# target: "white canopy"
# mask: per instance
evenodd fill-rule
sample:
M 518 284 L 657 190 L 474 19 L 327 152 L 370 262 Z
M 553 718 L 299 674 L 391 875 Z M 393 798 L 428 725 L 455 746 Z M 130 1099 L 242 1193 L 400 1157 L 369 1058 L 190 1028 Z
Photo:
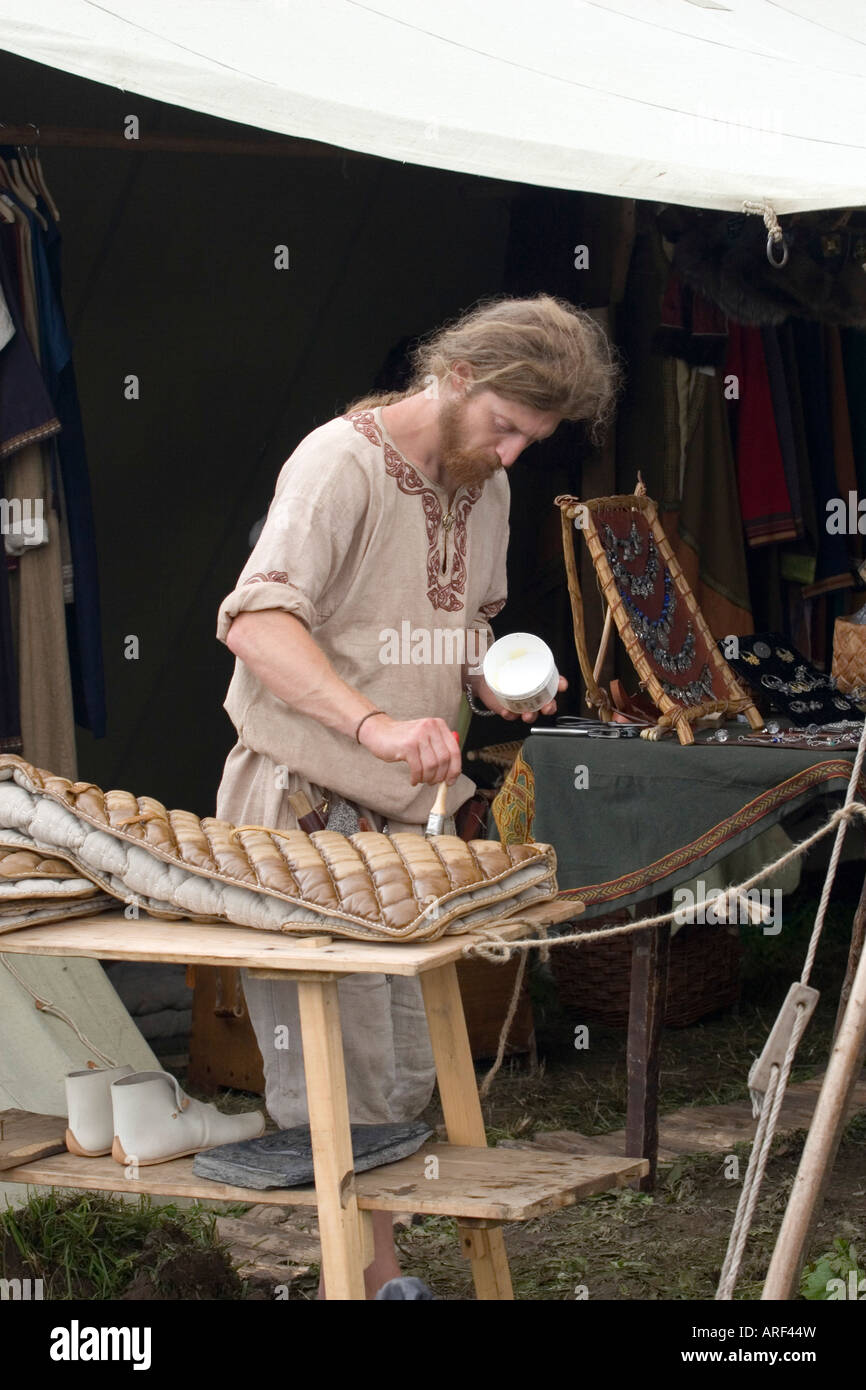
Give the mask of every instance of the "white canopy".
M 242 123 L 407 162 L 540 185 L 735 210 L 747 199 L 769 199 L 778 212 L 866 203 L 866 48 L 862 0 L 510 0 L 211 0 L 0 0 L 0 45 L 12 53 L 139 94 Z

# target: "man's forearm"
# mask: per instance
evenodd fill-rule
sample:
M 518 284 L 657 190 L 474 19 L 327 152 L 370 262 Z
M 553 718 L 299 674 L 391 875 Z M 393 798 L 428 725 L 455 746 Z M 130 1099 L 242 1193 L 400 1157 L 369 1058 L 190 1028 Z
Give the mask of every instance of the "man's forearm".
M 226 641 L 230 649 L 274 695 L 299 712 L 311 716 L 328 727 L 352 736 L 361 718 L 376 706 L 371 701 L 340 678 L 314 639 L 299 620 L 284 610 L 270 609 L 239 614 L 231 624 Z

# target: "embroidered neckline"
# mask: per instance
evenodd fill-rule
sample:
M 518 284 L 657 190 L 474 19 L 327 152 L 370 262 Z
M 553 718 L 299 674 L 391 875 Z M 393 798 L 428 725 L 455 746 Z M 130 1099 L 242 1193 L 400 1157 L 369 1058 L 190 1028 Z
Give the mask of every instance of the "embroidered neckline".
M 482 495 L 483 486 L 461 487 L 448 514 L 452 517 L 453 550 L 450 575 L 446 583 L 441 582 L 440 530 L 444 529 L 445 513 L 439 496 L 430 480 L 425 479 L 418 471 L 389 441 L 373 410 L 350 413 L 343 417 L 371 443 L 382 449 L 386 471 L 405 495 L 419 495 L 423 509 L 428 546 L 427 561 L 427 595 L 434 609 L 455 612 L 463 608 L 467 575 L 466 566 L 467 522 L 472 508 Z

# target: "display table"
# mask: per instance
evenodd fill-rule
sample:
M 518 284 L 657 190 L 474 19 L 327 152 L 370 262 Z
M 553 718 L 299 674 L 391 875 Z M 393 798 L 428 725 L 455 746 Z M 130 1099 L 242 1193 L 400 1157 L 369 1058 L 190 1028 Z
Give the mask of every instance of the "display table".
M 316 1188 L 256 1190 L 210 1182 L 192 1174 L 192 1157 L 140 1168 L 135 1179 L 110 1158 L 84 1159 L 60 1152 L 7 1167 L 10 1141 L 26 1149 L 28 1137 L 44 1133 L 44 1118 L 8 1111 L 3 1180 L 30 1184 L 195 1197 L 223 1201 L 317 1206 L 328 1299 L 364 1299 L 363 1270 L 372 1258 L 371 1210 L 435 1213 L 457 1217 L 461 1247 L 470 1260 L 478 1299 L 513 1298 L 501 1223 L 529 1218 L 645 1176 L 650 1165 L 642 1158 L 577 1158 L 557 1153 L 488 1150 L 455 965 L 475 933 L 447 936 L 436 942 L 415 945 L 348 941 L 324 936 L 301 938 L 229 925 L 125 919 L 122 914 L 108 913 L 11 932 L 2 939 L 2 952 L 245 967 L 264 978 L 295 979 L 298 987 Z M 412 1157 L 359 1175 L 354 1174 L 337 990 L 339 977 L 358 972 L 420 976 L 449 1144 L 428 1144 Z M 487 925 L 503 940 L 525 935 L 529 926 L 552 925 L 575 917 L 580 905 L 556 902 L 532 907 L 513 920 Z
M 581 900 L 588 919 L 641 903 L 640 916 L 661 910 L 660 897 L 699 875 L 777 823 L 810 820 L 809 830 L 841 802 L 849 782 L 855 751 L 811 750 L 736 744 L 746 726 L 730 722 L 728 743 L 683 746 L 674 738 L 657 741 L 529 734 L 510 770 L 495 806 L 499 823 L 512 838 L 550 844 L 555 848 L 560 897 Z M 658 1080 L 670 942 L 670 924 L 641 932 L 632 955 L 628 1040 L 627 1152 L 645 1155 L 652 1165 L 642 1187 L 654 1185 L 658 1138 Z M 853 978 L 866 924 L 866 884 L 854 922 L 843 1000 Z M 853 829 L 853 842 L 862 847 L 863 828 Z
M 734 742 L 745 726 L 730 723 L 728 744 L 680 746 L 677 740 L 599 739 L 530 735 L 523 745 L 522 760 L 530 774 L 523 793 L 529 811 L 533 812 L 532 839 L 555 847 L 559 888 L 584 902 L 586 918 L 647 900 L 697 876 L 777 823 L 798 817 L 809 807 L 833 809 L 844 795 L 856 753 L 740 745 Z M 575 772 L 585 767 L 585 778 Z

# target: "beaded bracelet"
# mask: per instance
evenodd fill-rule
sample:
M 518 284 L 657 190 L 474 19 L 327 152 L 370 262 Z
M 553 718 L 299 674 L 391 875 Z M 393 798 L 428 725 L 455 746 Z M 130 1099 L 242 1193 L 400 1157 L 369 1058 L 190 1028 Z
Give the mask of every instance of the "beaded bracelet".
M 487 708 L 477 703 L 471 686 L 467 683 L 464 687 L 464 692 L 471 712 L 482 717 L 490 717 L 496 714 L 496 711 Z

